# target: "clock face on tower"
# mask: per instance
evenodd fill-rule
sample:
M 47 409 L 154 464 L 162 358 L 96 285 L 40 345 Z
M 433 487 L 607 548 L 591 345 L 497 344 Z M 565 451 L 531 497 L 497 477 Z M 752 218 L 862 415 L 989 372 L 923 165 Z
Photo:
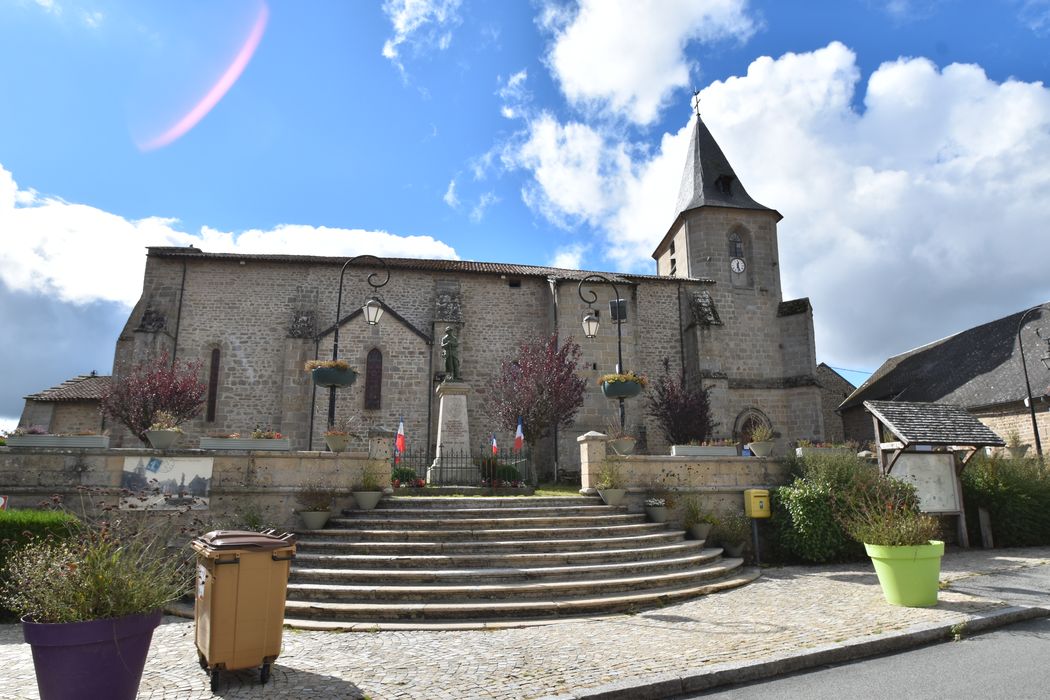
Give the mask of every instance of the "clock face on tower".
M 746 265 L 744 260 L 740 258 L 733 258 L 730 264 L 731 270 L 735 273 L 739 274 L 744 272 Z

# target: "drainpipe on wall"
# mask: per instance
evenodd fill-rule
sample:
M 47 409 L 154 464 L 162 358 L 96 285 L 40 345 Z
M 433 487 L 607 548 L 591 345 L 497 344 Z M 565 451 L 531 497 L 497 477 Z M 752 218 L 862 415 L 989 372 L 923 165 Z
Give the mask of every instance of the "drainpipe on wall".
M 551 293 L 551 298 L 552 324 L 555 331 L 558 331 L 558 304 L 557 291 L 559 280 L 553 277 L 549 277 L 548 280 Z M 555 425 L 553 435 L 554 455 L 554 473 L 555 483 L 557 481 L 559 470 L 559 436 L 557 424 Z M 535 478 L 538 482 L 538 473 Z
M 171 366 L 174 367 L 177 354 L 179 333 L 181 322 L 181 317 L 185 284 L 187 273 L 187 263 L 183 259 L 182 266 L 182 276 L 180 284 L 179 297 L 177 311 L 176 324 L 174 336 L 174 343 L 171 360 Z
M 434 392 L 430 388 L 433 383 L 433 371 L 434 353 L 433 340 L 427 343 L 429 348 L 428 355 L 428 365 L 427 380 L 424 384 L 424 391 L 426 394 L 427 416 L 426 431 L 427 461 L 431 461 L 432 457 L 430 450 L 432 434 L 432 422 L 433 402 Z

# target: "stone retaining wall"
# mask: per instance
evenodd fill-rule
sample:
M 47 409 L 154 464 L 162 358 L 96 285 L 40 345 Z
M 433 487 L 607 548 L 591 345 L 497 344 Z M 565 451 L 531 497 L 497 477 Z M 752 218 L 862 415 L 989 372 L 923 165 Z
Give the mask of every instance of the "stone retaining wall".
M 754 488 L 770 489 L 789 483 L 788 467 L 775 459 L 752 457 L 678 457 L 658 455 L 632 455 L 625 457 L 616 457 L 628 491 L 625 503 L 631 512 L 642 512 L 646 497 L 655 496 L 667 498 L 672 522 L 681 522 L 681 505 L 679 496 L 690 494 L 698 496 L 705 512 L 720 513 L 743 513 L 743 490 Z M 595 493 L 596 474 L 601 464 L 606 458 L 606 436 L 592 432 L 578 438 L 580 448 L 582 493 Z
M 386 458 L 369 459 L 368 453 L 294 452 L 184 450 L 160 452 L 144 449 L 56 449 L 0 447 L 0 494 L 9 495 L 11 508 L 33 508 L 57 495 L 62 496 L 67 507 L 77 513 L 98 512 L 100 503 L 109 506 L 117 504 L 121 493 L 121 475 L 127 457 L 210 457 L 214 460 L 208 510 L 195 510 L 179 517 L 194 532 L 256 524 L 290 529 L 301 526 L 295 514 L 295 494 L 302 483 L 321 480 L 332 484 L 338 492 L 334 511 L 352 506 L 352 485 L 359 483 L 365 467 L 390 471 Z M 81 487 L 88 487 L 90 493 L 81 499 Z

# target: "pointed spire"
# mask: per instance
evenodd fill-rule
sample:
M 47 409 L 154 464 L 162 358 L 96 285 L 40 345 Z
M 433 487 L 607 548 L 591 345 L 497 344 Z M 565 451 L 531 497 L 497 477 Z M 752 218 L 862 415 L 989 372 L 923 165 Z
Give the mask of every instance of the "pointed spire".
M 694 94 L 696 114 L 695 124 L 688 151 L 676 208 L 676 216 L 689 210 L 704 206 L 717 206 L 766 211 L 775 211 L 758 203 L 749 196 L 722 151 L 699 115 L 699 96 Z

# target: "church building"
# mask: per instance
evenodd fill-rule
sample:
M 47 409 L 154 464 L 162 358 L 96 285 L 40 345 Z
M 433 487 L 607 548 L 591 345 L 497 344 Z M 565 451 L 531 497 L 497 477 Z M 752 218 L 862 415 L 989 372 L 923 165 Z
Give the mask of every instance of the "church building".
M 346 268 L 339 318 L 336 309 L 344 257 L 210 253 L 195 248 L 150 247 L 141 295 L 116 345 L 114 376 L 158 353 L 200 363 L 208 388 L 206 410 L 185 428 L 190 438 L 217 432 L 249 432 L 256 426 L 269 426 L 290 438 L 293 450 L 323 449 L 328 410 L 327 390 L 316 390 L 303 366 L 309 359 L 331 359 L 334 329 L 339 326 L 339 356 L 360 371 L 358 382 L 337 392 L 336 418 L 355 417 L 355 427 L 394 430 L 403 418 L 409 449 L 435 449 L 439 405 L 434 391 L 444 374 L 439 340 L 449 325 L 458 333 L 461 380 L 468 386 L 469 434 L 474 445 L 490 442 L 494 432 L 502 446 L 512 444 L 512 433 L 498 429 L 483 410 L 483 400 L 503 362 L 513 358 L 521 344 L 558 334 L 562 341 L 572 336 L 583 348 L 579 370 L 588 387 L 574 426 L 541 444 L 536 464 L 579 464 L 577 436 L 618 421 L 617 403 L 603 397 L 596 380 L 617 364 L 617 328 L 611 317 L 612 285 L 586 284 L 599 298 L 593 306 L 579 298 L 578 283 L 591 272 L 510 263 L 386 258 L 386 269 L 367 257 Z M 654 222 L 656 275 L 603 272 L 625 302 L 626 316 L 621 325 L 624 369 L 657 378 L 667 357 L 675 374 L 684 366 L 690 379 L 709 386 L 717 437 L 746 438 L 759 423 L 773 428 L 783 447 L 796 438 L 824 438 L 820 389 L 817 382 L 812 311 L 808 299 L 782 300 L 776 226 L 782 215 L 751 198 L 701 118 L 696 117 L 677 204 L 665 222 Z M 626 426 L 650 454 L 670 453 L 654 421 L 644 411 L 644 395 L 626 401 Z M 368 325 L 360 307 L 375 292 L 385 312 L 379 323 Z M 580 320 L 594 307 L 601 322 L 597 338 L 584 338 Z M 114 428 L 114 445 L 138 443 Z M 376 291 L 368 283 L 386 277 L 390 280 Z

